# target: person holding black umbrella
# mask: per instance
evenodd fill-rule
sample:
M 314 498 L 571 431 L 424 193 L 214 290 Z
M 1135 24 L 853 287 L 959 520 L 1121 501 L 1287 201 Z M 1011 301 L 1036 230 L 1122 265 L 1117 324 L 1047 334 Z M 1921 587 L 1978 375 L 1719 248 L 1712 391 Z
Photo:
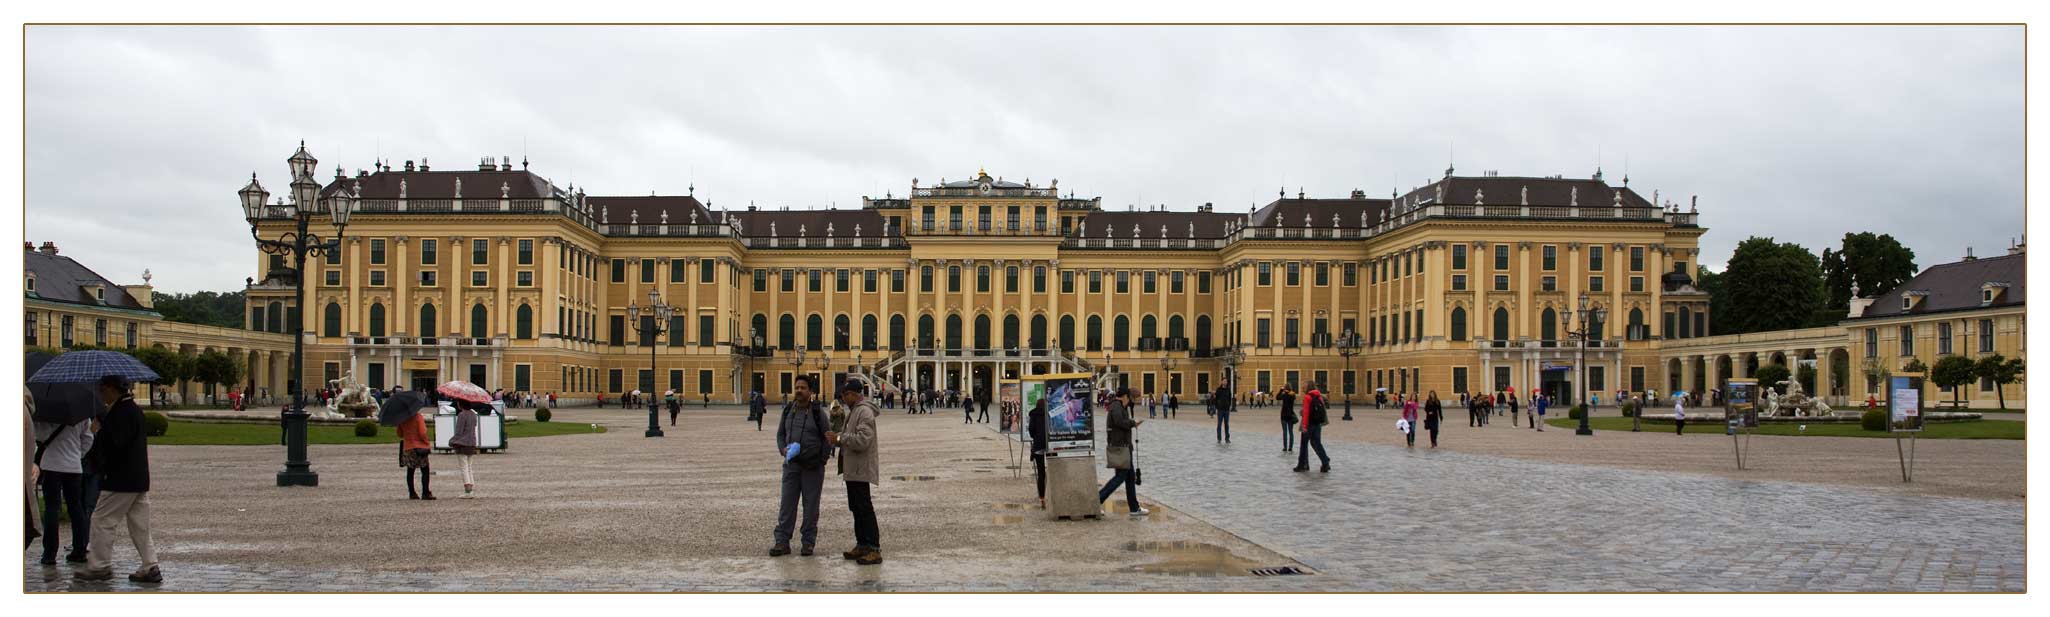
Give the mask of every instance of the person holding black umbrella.
M 88 581 L 111 579 L 112 539 L 121 526 L 125 525 L 141 561 L 141 568 L 127 576 L 133 582 L 160 583 L 163 578 L 151 536 L 151 521 L 148 494 L 150 483 L 146 430 L 141 409 L 132 398 L 132 381 L 120 375 L 107 375 L 98 381 L 98 394 L 109 406 L 88 455 L 103 478 L 101 496 L 92 516 L 92 531 L 85 569 L 75 572 L 75 578 Z

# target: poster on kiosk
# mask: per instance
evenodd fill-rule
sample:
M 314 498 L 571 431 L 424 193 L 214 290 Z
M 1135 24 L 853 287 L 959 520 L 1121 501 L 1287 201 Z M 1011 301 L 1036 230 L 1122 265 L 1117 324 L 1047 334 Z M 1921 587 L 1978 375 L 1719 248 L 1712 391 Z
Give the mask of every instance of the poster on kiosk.
M 1052 458 L 1093 455 L 1094 440 L 1093 393 L 1092 375 L 1087 374 L 1059 374 L 1055 375 L 1034 376 L 1022 382 L 1022 395 L 1024 407 L 1029 410 L 1044 402 L 1047 410 L 1047 426 L 1048 456 Z

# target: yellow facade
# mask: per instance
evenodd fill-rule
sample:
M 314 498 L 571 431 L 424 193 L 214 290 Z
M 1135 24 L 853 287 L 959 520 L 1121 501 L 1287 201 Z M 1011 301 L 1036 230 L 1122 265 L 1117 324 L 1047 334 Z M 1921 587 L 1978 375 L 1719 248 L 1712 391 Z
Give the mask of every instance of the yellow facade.
M 1705 331 L 1706 296 L 1665 275 L 1698 259 L 1698 216 L 1594 179 L 1451 176 L 1389 199 L 1286 197 L 1247 213 L 1102 210 L 1099 200 L 1062 196 L 1057 188 L 987 176 L 911 187 L 905 197 L 864 198 L 862 208 L 842 210 L 713 210 L 688 197 L 606 198 L 570 191 L 488 160 L 475 171 L 379 170 L 335 178 L 321 195 L 354 211 L 340 255 L 309 260 L 308 377 L 317 381 L 354 370 L 359 380 L 386 387 L 474 377 L 486 388 L 550 393 L 575 402 L 639 388 L 653 352 L 653 388 L 732 402 L 756 387 L 778 400 L 794 374 L 880 373 L 903 386 L 984 389 L 998 376 L 1111 366 L 1139 390 L 1194 400 L 1226 379 L 1233 348 L 1243 352 L 1241 393 L 1308 379 L 1365 400 L 1377 387 L 1395 392 L 1553 388 L 1562 396 L 1585 381 L 1605 392 L 1663 384 L 1659 350 L 1674 311 L 1705 316 L 1676 323 Z M 651 290 L 677 308 L 679 332 L 643 347 L 625 317 L 629 304 L 645 305 Z M 1573 344 L 1558 318 L 1583 296 L 1611 313 L 1596 342 Z M 290 301 L 289 279 L 270 276 L 281 264 L 262 256 L 251 311 Z M 1348 327 L 1368 342 L 1349 361 L 1335 343 Z M 290 220 L 268 215 L 257 220 L 266 238 L 284 233 Z M 459 199 L 464 184 L 480 188 L 485 198 Z M 1625 329 L 1633 310 L 1643 328 Z

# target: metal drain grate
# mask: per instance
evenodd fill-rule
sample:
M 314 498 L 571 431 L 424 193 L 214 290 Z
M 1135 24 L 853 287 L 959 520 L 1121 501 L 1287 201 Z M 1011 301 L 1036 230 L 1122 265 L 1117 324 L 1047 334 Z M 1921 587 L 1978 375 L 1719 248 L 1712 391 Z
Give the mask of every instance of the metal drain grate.
M 1251 574 L 1257 576 L 1309 575 L 1310 573 L 1301 569 L 1291 566 L 1277 567 L 1257 568 L 1249 570 Z

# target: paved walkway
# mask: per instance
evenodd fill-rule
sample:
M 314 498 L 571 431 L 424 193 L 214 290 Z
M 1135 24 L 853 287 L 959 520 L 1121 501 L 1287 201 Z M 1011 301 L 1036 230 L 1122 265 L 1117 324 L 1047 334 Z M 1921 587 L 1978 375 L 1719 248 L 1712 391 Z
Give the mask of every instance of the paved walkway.
M 1294 453 L 1281 453 L 1276 434 L 1245 431 L 1235 444 L 1217 446 L 1211 429 L 1159 421 L 1140 428 L 1140 457 L 1148 472 L 1142 494 L 1319 570 L 1323 590 L 1542 591 L 2024 591 L 2023 503 L 1923 496 L 1801 483 L 1740 480 L 1670 472 L 1632 471 L 1360 443 L 1327 443 L 1335 471 L 1293 473 Z

